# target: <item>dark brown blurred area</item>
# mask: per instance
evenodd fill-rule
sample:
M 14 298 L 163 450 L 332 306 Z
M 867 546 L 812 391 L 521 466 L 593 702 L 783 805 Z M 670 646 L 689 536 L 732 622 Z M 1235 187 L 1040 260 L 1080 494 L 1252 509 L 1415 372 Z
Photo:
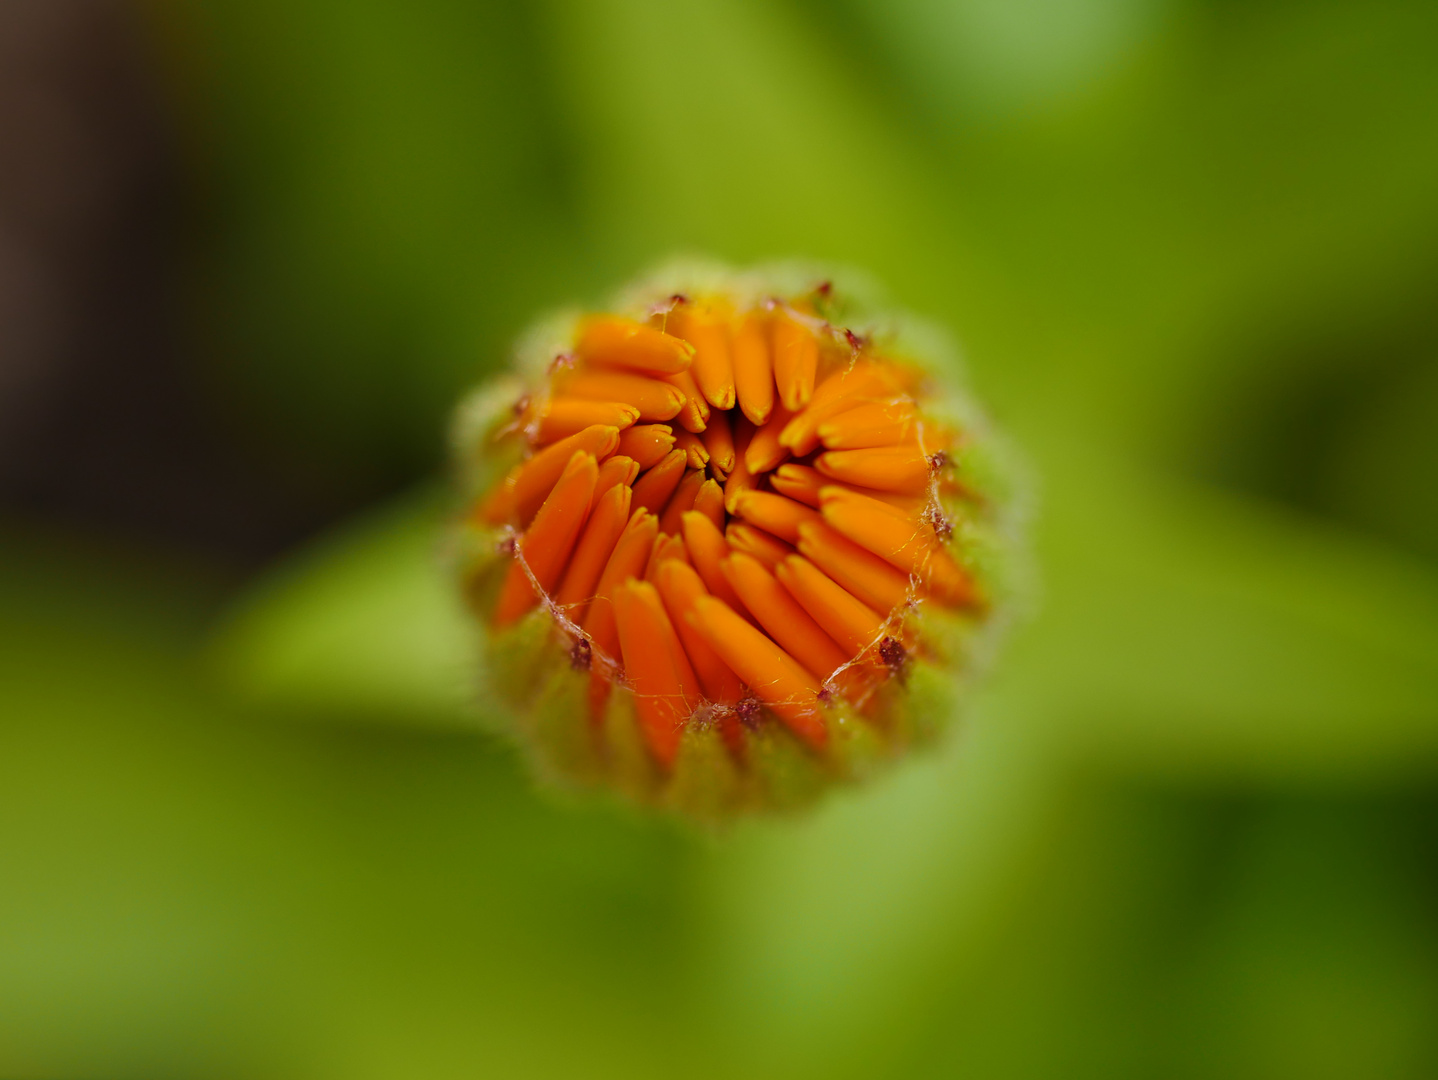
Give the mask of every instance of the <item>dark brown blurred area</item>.
M 272 482 L 226 438 L 212 403 L 188 362 L 183 322 L 195 194 L 143 19 L 133 5 L 115 0 L 8 0 L 0 6 L 0 460 L 0 512 L 45 518 L 84 529 L 194 550 L 241 566 L 262 559 L 317 524 L 317 515 Z

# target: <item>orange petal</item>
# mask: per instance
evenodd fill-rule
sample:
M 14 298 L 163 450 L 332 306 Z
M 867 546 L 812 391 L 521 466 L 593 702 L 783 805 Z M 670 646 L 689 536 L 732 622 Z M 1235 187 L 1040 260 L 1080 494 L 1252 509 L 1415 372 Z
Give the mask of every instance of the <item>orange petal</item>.
M 804 558 L 796 555 L 787 558 L 776 567 L 775 575 L 815 620 L 827 630 L 851 656 L 856 656 L 881 635 L 883 619 Z
M 921 440 L 919 426 L 914 423 L 895 422 L 862 429 L 845 429 L 823 438 L 825 447 L 832 450 L 847 450 L 877 448 L 887 448 L 911 445 L 917 448 L 921 454 L 932 453 L 947 444 L 947 440 L 929 442 L 939 434 L 937 427 L 925 429 L 926 440 Z M 829 429 L 832 421 L 820 426 Z M 839 420 L 849 414 L 841 414 Z
M 763 425 L 768 419 L 774 406 L 775 388 L 770 348 L 763 315 L 752 311 L 739 320 L 731 339 L 731 352 L 734 371 L 737 401 L 743 414 L 755 425 Z
M 617 634 L 627 680 L 634 690 L 634 705 L 644 737 L 656 759 L 666 768 L 672 765 L 686 723 L 693 709 L 686 695 L 685 674 L 675 662 L 675 649 L 682 655 L 677 636 L 652 585 L 645 582 L 632 581 L 620 585 L 615 592 L 614 605 Z M 684 659 L 690 684 L 697 690 L 697 680 Z
M 639 465 L 634 459 L 620 454 L 615 454 L 604 460 L 600 465 L 593 498 L 591 502 L 591 515 L 598 503 L 609 490 L 617 485 L 632 485 L 639 472 Z
M 686 454 L 688 468 L 694 469 L 704 469 L 710 461 L 709 453 L 704 444 L 698 436 L 687 431 L 681 431 L 675 435 L 675 448 L 683 450 Z
M 513 482 L 513 500 L 521 524 L 527 526 L 561 476 L 572 457 L 577 451 L 586 451 L 598 458 L 604 458 L 615 451 L 619 440 L 619 430 L 611 425 L 595 425 L 552 444 L 534 454 L 518 471 Z
M 809 466 L 787 463 L 782 465 L 770 475 L 770 485 L 780 494 L 814 508 L 819 506 L 818 490 L 825 483 L 831 482 Z
M 899 399 L 888 401 L 864 403 L 820 422 L 817 432 L 822 443 L 827 449 L 837 450 L 892 446 L 912 441 L 917 445 L 917 412 L 911 399 Z
M 919 513 L 908 511 L 887 501 L 844 485 L 827 484 L 820 489 L 821 510 L 824 506 L 837 505 L 853 506 L 859 512 L 897 521 L 911 531 L 905 534 L 905 543 L 923 545 L 934 539 L 932 531 Z M 878 552 L 888 558 L 885 552 Z
M 732 706 L 742 698 L 744 691 L 739 679 L 685 617 L 696 598 L 708 595 L 697 572 L 685 562 L 665 560 L 657 567 L 654 580 L 661 597 L 691 661 L 703 692 L 711 701 Z
M 853 492 L 882 502 L 905 516 L 916 515 L 925 507 L 925 500 L 921 497 L 838 484 L 832 479 L 810 466 L 791 463 L 786 463 L 770 474 L 770 484 L 778 492 L 806 505 L 817 508 L 820 504 L 820 490 L 826 487 Z
M 850 658 L 794 599 L 761 562 L 747 554 L 735 553 L 723 560 L 722 568 L 728 581 L 768 635 L 822 683 Z
M 643 421 L 663 421 L 671 419 L 679 413 L 685 402 L 685 395 L 673 385 L 656 378 L 622 372 L 595 369 L 574 371 L 555 376 L 556 391 L 568 396 L 631 405 L 639 410 L 639 419 Z
M 517 540 L 517 553 L 529 567 L 527 574 L 518 556 L 512 562 L 493 615 L 495 627 L 508 626 L 539 602 L 534 584 L 547 593 L 551 591 L 562 572 L 586 519 L 599 466 L 593 454 L 581 450 L 575 452 L 523 536 Z
M 819 472 L 844 482 L 908 494 L 919 494 L 927 490 L 931 473 L 929 461 L 916 444 L 897 447 L 886 447 L 857 450 L 831 451 L 819 455 L 814 463 Z
M 621 430 L 629 427 L 637 421 L 639 412 L 637 408 L 626 404 L 565 397 L 550 399 L 539 421 L 534 441 L 538 445 L 547 444 L 595 425 L 613 426 Z
M 807 406 L 789 421 L 780 435 L 780 442 L 798 456 L 806 455 L 819 445 L 818 426 L 829 417 L 854 407 L 875 396 L 891 396 L 898 387 L 893 373 L 871 361 L 860 361 L 830 376 L 816 388 Z
M 725 513 L 723 501 L 723 490 L 714 479 L 706 479 L 698 490 L 692 509 L 703 513 L 710 518 L 717 528 L 722 528 L 725 520 Z
M 790 543 L 796 542 L 798 538 L 798 528 L 802 523 L 821 521 L 818 511 L 781 495 L 754 490 L 740 493 L 735 502 L 735 513 L 746 521 Z
M 736 463 L 725 482 L 724 493 L 725 508 L 732 514 L 736 498 L 742 491 L 753 489 L 756 484 L 756 480 L 745 464 L 745 452 L 754 432 L 753 427 L 747 419 L 740 418 L 735 427 Z
M 781 404 L 775 406 L 769 421 L 757 430 L 745 449 L 745 463 L 749 472 L 757 475 L 771 470 L 790 456 L 790 450 L 779 443 L 779 435 L 790 414 Z
M 670 452 L 662 461 L 640 477 L 634 486 L 633 505 L 658 513 L 674 493 L 684 474 L 686 461 L 686 452 L 677 449 Z
M 763 530 L 742 522 L 734 521 L 729 524 L 725 531 L 725 536 L 732 550 L 741 551 L 754 557 L 771 570 L 786 557 L 795 553 L 793 547 Z
M 740 611 L 744 610 L 742 603 L 733 591 L 724 575 L 720 564 L 730 553 L 727 542 L 717 528 L 709 518 L 695 511 L 690 511 L 681 517 L 685 543 L 692 562 L 709 592 L 723 600 Z
M 643 576 L 644 580 L 653 580 L 658 566 L 665 561 L 681 561 L 687 564 L 689 560 L 687 549 L 681 537 L 677 535 L 671 535 L 661 531 L 656 537 Z
M 658 639 L 672 667 L 686 710 L 690 713 L 703 702 L 702 691 L 691 663 L 655 585 L 648 581 L 632 581 L 627 583 L 627 587 L 641 606 L 645 609 L 650 623 L 658 633 Z
M 910 589 L 910 579 L 885 560 L 843 536 L 823 521 L 800 524 L 798 531 L 798 551 L 871 609 L 886 616 L 907 602 Z
M 723 315 L 698 305 L 677 309 L 671 316 L 671 332 L 690 342 L 696 348 L 690 372 L 704 397 L 715 409 L 726 410 L 734 407 L 736 396 L 733 366 L 730 349 L 727 320 Z
M 788 313 L 780 313 L 772 322 L 771 337 L 774 375 L 780 401 L 791 414 L 806 406 L 812 398 L 819 357 L 819 343 L 813 332 Z
M 924 522 L 874 510 L 875 501 L 846 492 L 832 492 L 826 487 L 822 492 L 824 520 L 841 534 L 903 571 L 916 577 L 931 595 L 951 605 L 973 605 L 981 602 L 972 578 L 963 570 Z
M 675 437 L 671 425 L 661 424 L 646 424 L 633 427 L 621 433 L 617 446 L 619 454 L 628 456 L 637 462 L 641 471 L 652 468 L 665 458 L 675 445 Z
M 664 377 L 664 379 L 685 395 L 685 401 L 676 418 L 684 429 L 693 433 L 704 432 L 711 413 L 708 403 L 703 397 L 690 373 L 682 372 Z
M 712 414 L 703 434 L 703 442 L 717 477 L 721 479 L 734 469 L 735 461 L 735 449 L 732 430 L 728 413 L 716 411 Z
M 642 574 L 657 534 L 657 517 L 641 508 L 634 511 L 606 563 L 581 626 L 590 637 L 595 648 L 611 658 L 617 655 L 618 641 L 615 629 L 612 597 L 615 589 L 624 581 Z
M 575 624 L 582 624 L 590 601 L 596 591 L 600 577 L 630 516 L 631 490 L 626 484 L 615 484 L 601 496 L 579 540 L 555 596 L 555 601 Z
M 711 596 L 702 596 L 695 599 L 685 617 L 720 657 L 788 727 L 813 747 L 821 748 L 826 744 L 828 735 L 819 701 L 816 681 L 803 667 L 760 631 L 750 625 L 723 601 Z
M 660 375 L 686 371 L 690 366 L 694 350 L 687 342 L 639 322 L 617 316 L 599 316 L 585 320 L 574 353 L 586 362 Z
M 660 521 L 660 531 L 674 536 L 680 535 L 682 531 L 681 515 L 694 509 L 699 490 L 706 483 L 710 483 L 702 470 L 691 470 L 684 475 L 673 495 L 663 509 Z

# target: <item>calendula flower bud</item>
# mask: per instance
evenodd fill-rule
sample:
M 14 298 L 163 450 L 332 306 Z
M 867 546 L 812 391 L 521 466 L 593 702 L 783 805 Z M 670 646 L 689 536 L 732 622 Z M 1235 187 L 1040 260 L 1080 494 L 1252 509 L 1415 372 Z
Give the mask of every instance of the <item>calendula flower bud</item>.
M 476 393 L 460 412 L 456 445 L 466 489 L 457 568 L 468 603 L 485 632 L 486 693 L 506 705 L 516 736 L 543 776 L 572 785 L 608 785 L 637 801 L 713 821 L 742 811 L 800 806 L 835 782 L 855 779 L 933 737 L 952 720 L 1010 607 L 1016 502 L 984 418 L 955 384 L 937 336 L 912 320 L 880 311 L 840 277 L 793 265 L 742 271 L 683 263 L 644 280 L 602 312 L 569 312 L 546 320 L 520 343 L 515 371 Z

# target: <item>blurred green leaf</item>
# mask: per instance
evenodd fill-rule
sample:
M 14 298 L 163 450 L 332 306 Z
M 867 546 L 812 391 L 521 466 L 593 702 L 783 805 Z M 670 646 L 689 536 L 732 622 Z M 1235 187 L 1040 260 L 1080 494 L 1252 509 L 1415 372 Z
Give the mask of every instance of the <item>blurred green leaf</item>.
M 1063 719 L 1064 737 L 1109 760 L 1145 760 L 1162 769 L 1249 773 L 1270 777 L 1429 770 L 1438 751 L 1438 578 L 1428 566 L 1351 534 L 1225 493 L 1181 485 L 1070 441 L 1064 458 L 1052 458 L 1039 546 L 1046 572 L 1045 616 L 1018 648 L 1006 676 Z
M 294 559 L 257 589 L 220 631 L 213 653 L 216 676 L 252 702 L 355 719 L 382 717 L 415 723 L 472 726 L 484 717 L 474 700 L 478 648 L 443 559 L 446 498 L 442 492 L 425 491 L 376 513 Z

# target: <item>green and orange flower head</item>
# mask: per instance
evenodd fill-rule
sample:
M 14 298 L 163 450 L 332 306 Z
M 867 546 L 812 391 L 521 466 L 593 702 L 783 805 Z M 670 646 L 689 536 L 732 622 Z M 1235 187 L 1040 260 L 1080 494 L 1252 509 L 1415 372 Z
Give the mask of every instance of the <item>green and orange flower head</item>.
M 956 716 L 1012 605 L 1017 502 L 991 429 L 960 387 L 940 334 L 867 301 L 871 289 L 819 268 L 785 265 L 743 271 L 685 262 L 643 280 L 602 311 L 567 312 L 544 321 L 520 342 L 514 373 L 477 392 L 460 411 L 456 442 L 467 498 L 457 547 L 460 587 L 483 632 L 484 696 L 502 705 L 513 733 L 542 776 L 570 787 L 608 786 L 636 801 L 704 820 L 803 805 L 836 782 L 855 780 L 939 734 Z

